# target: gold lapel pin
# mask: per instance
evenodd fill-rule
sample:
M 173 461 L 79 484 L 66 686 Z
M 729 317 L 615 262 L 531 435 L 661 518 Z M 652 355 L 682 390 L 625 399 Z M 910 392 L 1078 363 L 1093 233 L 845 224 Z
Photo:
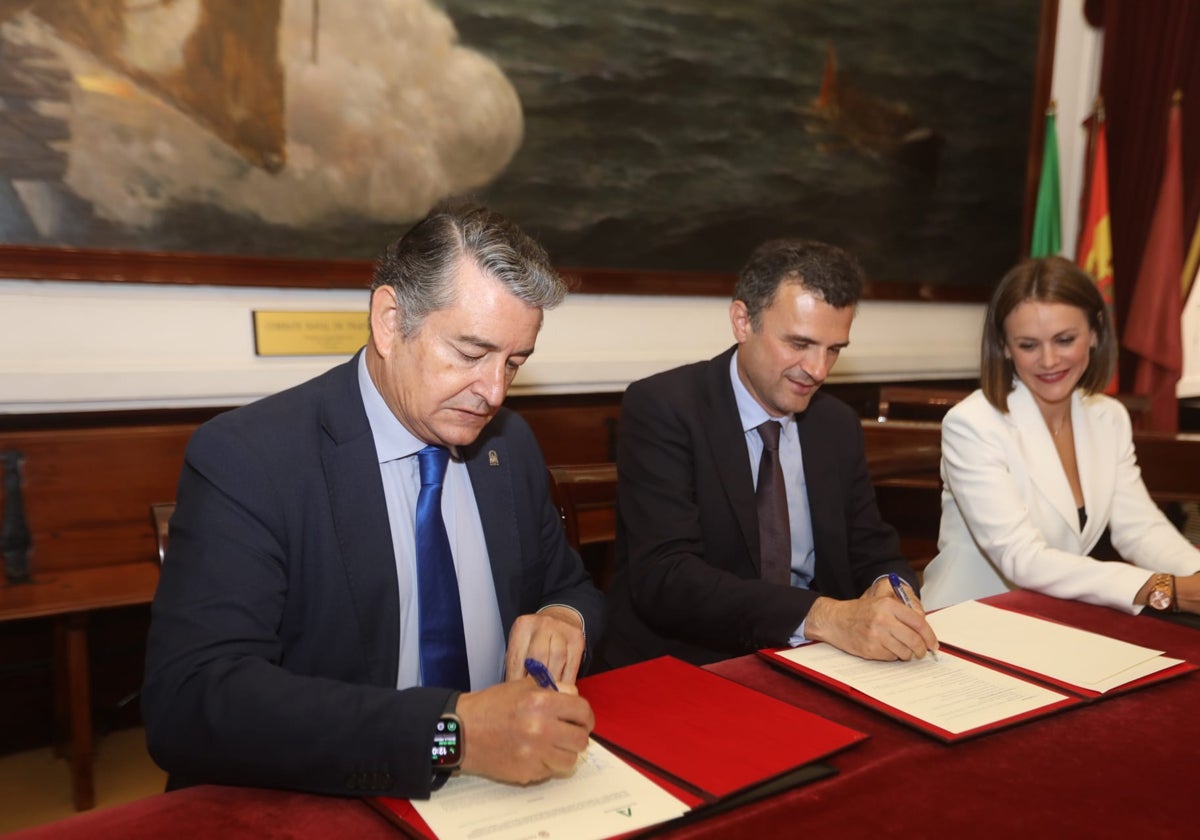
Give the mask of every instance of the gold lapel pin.
M 488 455 L 488 462 L 490 467 L 495 467 L 499 466 L 499 458 L 495 450 L 489 450 Z

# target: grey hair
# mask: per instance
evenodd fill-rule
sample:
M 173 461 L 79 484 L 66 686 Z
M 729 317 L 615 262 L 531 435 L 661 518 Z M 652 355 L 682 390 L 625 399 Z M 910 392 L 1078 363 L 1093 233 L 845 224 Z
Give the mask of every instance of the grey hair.
M 553 268 L 544 249 L 509 219 L 481 205 L 467 201 L 442 202 L 399 239 L 389 245 L 377 261 L 371 291 L 388 284 L 395 290 L 399 306 L 401 334 L 407 338 L 417 331 L 430 313 L 451 306 L 455 301 L 454 272 L 461 259 L 469 259 L 483 272 L 498 281 L 516 298 L 533 307 L 549 309 L 561 303 L 567 292 L 567 285 Z
M 840 248 L 826 243 L 797 239 L 777 239 L 765 242 L 756 249 L 739 273 L 733 299 L 742 301 L 746 306 L 752 329 L 758 332 L 763 311 L 770 307 L 781 284 L 785 282 L 797 283 L 832 307 L 839 309 L 856 305 L 862 294 L 865 280 L 862 268 L 854 256 Z

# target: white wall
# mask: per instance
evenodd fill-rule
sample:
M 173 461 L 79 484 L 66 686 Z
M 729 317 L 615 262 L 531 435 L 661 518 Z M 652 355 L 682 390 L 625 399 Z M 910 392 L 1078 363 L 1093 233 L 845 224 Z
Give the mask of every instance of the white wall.
M 1200 270 L 1192 283 L 1188 299 L 1185 303 L 1182 324 L 1184 367 L 1183 375 L 1177 386 L 1177 394 L 1180 398 L 1200 395 L 1200 292 L 1196 291 L 1200 283 Z
M 22 281 L 0 281 L 0 412 L 42 412 L 240 404 L 300 382 L 340 361 L 340 357 L 257 358 L 253 353 L 252 310 L 363 310 L 367 300 L 366 291 L 257 289 Z M 578 295 L 548 314 L 535 354 L 516 380 L 513 394 L 621 391 L 632 380 L 663 369 L 714 355 L 732 342 L 725 299 Z M 976 376 L 981 307 L 969 304 L 913 304 L 864 301 L 852 332 L 852 346 L 839 362 L 835 379 L 954 378 Z
M 366 307 L 366 291 L 250 289 L 0 280 L 0 413 L 240 404 L 305 380 L 340 360 L 332 357 L 260 358 L 253 354 L 252 310 L 360 310 Z M 732 342 L 725 300 L 708 298 L 577 295 L 548 316 L 536 353 L 515 382 L 513 394 L 621 391 L 633 379 L 676 365 L 713 356 Z M 832 381 L 959 378 L 976 376 L 982 305 L 864 301 L 852 332 L 852 345 L 839 362 Z M 1064 240 L 1068 257 L 1073 255 L 1086 135 L 1078 127 L 1091 105 L 1098 65 L 1098 36 L 1084 24 L 1079 2 L 1060 3 L 1054 89 L 1058 104 Z
M 1060 157 L 1060 188 L 1062 256 L 1074 260 L 1080 222 L 1080 198 L 1083 188 L 1089 138 L 1084 122 L 1091 113 L 1099 86 L 1100 63 L 1102 58 L 1102 34 L 1088 26 L 1082 14 L 1082 2 L 1059 2 L 1056 44 L 1051 97 L 1056 102 L 1057 116 L 1056 124 Z

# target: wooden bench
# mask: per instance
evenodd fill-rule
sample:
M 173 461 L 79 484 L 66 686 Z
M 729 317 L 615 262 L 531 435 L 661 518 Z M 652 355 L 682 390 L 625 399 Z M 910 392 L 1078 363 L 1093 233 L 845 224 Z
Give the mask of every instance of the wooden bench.
M 932 420 L 939 421 L 952 406 L 970 394 L 970 389 L 952 389 L 937 387 L 929 387 L 894 385 L 882 385 L 879 389 L 877 420 L 881 422 L 893 419 L 922 420 Z
M 940 421 L 951 407 L 971 393 L 975 388 L 951 388 L 935 385 L 927 386 L 893 385 L 887 384 L 879 387 L 877 420 L 881 422 L 893 419 L 921 421 Z M 1128 393 L 1114 395 L 1125 407 L 1131 418 L 1132 427 L 1136 430 L 1142 428 L 1149 414 L 1150 404 L 1149 397 Z
M 150 505 L 150 516 L 151 526 L 155 537 L 158 561 L 160 566 L 164 560 L 167 547 L 169 543 L 169 523 L 176 506 L 175 502 L 159 502 Z
M 55 651 L 50 669 L 40 665 L 43 680 L 54 682 L 57 734 L 69 729 L 76 804 L 83 809 L 91 803 L 90 700 L 98 695 L 88 672 L 88 621 L 97 611 L 150 602 L 157 574 L 159 546 L 146 514 L 151 504 L 173 498 L 186 443 L 197 426 L 220 409 L 180 409 L 144 412 L 101 412 L 84 415 L 0 416 L 0 452 L 18 450 L 24 455 L 23 501 L 32 539 L 32 583 L 0 585 L 0 623 L 47 618 L 46 641 L 54 631 Z M 567 526 L 602 588 L 606 583 L 615 532 L 615 444 L 621 394 L 519 397 L 508 400 L 531 423 L 548 463 L 575 466 L 556 467 L 569 499 L 557 498 Z M 889 393 L 888 423 L 865 422 L 868 460 L 884 517 L 901 531 L 904 552 L 918 564 L 936 553 L 940 483 L 937 471 L 941 433 L 938 424 L 899 420 L 899 402 L 913 395 Z M 1198 436 L 1159 437 L 1140 432 L 1137 443 L 1148 487 L 1159 502 L 1200 498 L 1196 485 L 1200 470 Z M 0 635 L 0 651 L 27 671 L 29 655 L 22 657 L 22 632 Z M 8 719 L 10 732 L 36 729 L 45 725 L 27 705 Z M 0 691 L 0 713 L 16 709 L 9 692 Z
M 893 470 L 894 474 L 873 476 L 877 484 L 900 484 L 940 488 L 940 423 L 934 422 L 892 420 L 885 422 L 862 420 L 868 464 L 909 461 L 910 470 Z M 1168 433 L 1134 430 L 1134 445 L 1144 481 L 1152 497 L 1159 502 L 1184 501 L 1200 499 L 1200 433 Z M 922 458 L 922 454 L 928 454 L 939 452 L 938 459 Z
M 74 805 L 80 811 L 94 805 L 92 698 L 88 627 L 94 612 L 151 603 L 159 575 L 155 536 L 147 521 L 148 506 L 156 500 L 173 497 L 185 446 L 196 424 L 185 424 L 0 431 L 0 452 L 20 453 L 21 470 L 18 499 L 0 491 L 0 507 L 20 502 L 29 534 L 28 582 L 0 584 L 0 623 L 49 618 L 53 629 L 52 665 L 53 737 L 57 753 L 70 761 Z
M 921 431 L 910 441 L 903 435 L 868 436 L 867 460 L 873 483 L 882 499 L 885 520 L 896 526 L 901 536 L 901 549 L 919 574 L 936 552 L 940 487 L 938 475 L 940 460 L 940 429 L 934 424 L 915 427 Z M 614 463 L 600 463 L 552 465 L 548 467 L 553 498 L 562 518 L 568 541 L 581 555 L 600 588 L 605 589 L 611 575 L 616 527 L 617 470 Z M 904 427 L 891 423 L 890 430 Z M 938 434 L 929 438 L 930 428 Z
M 549 466 L 552 496 L 562 518 L 568 541 L 580 554 L 599 588 L 605 590 L 612 572 L 613 554 L 612 544 L 616 536 L 616 499 L 617 475 L 615 462 L 559 465 Z
M 158 578 L 158 565 L 149 558 L 140 562 L 35 574 L 28 583 L 4 584 L 0 589 L 0 622 L 51 616 L 54 626 L 54 687 L 55 753 L 70 762 L 73 799 L 76 810 L 86 810 L 94 806 L 93 745 L 88 629 L 90 614 L 96 610 L 151 603 Z
M 940 422 L 891 420 L 883 422 L 864 420 L 863 425 L 868 463 L 882 516 L 900 532 L 902 550 L 916 569 L 921 570 L 936 554 L 941 505 L 940 450 Z M 1164 509 L 1175 503 L 1200 500 L 1200 433 L 1169 434 L 1145 431 L 1134 431 L 1134 443 L 1143 479 L 1152 498 Z
M 174 497 L 186 443 L 198 425 L 224 409 L 204 408 L 49 415 L 0 415 L 0 452 L 20 453 L 23 465 L 20 495 L 31 542 L 28 564 L 32 577 L 29 583 L 0 583 L 0 627 L 11 628 L 0 634 L 0 676 L 8 675 L 0 691 L 0 713 L 7 722 L 5 747 L 21 749 L 50 737 L 70 759 L 75 804 L 80 810 L 92 807 L 92 707 L 98 698 L 89 655 L 89 620 L 101 609 L 117 616 L 131 635 L 148 622 L 148 613 L 118 614 L 113 608 L 146 606 L 151 601 L 161 559 L 158 524 L 147 525 L 148 506 Z M 550 461 L 601 461 L 612 456 L 621 394 L 516 397 L 508 404 L 526 416 Z M 102 688 L 123 697 L 137 688 L 121 682 L 125 675 L 105 672 Z M 140 653 L 129 650 L 120 662 L 140 680 Z M 43 719 L 43 693 L 53 697 L 54 719 Z M 46 628 L 33 624 L 17 627 L 14 622 L 43 619 Z M 0 489 L 0 508 L 7 501 Z

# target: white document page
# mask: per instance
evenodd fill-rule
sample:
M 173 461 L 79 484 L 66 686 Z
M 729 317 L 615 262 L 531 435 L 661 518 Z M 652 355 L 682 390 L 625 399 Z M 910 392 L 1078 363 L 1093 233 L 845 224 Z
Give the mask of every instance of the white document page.
M 454 776 L 428 800 L 411 800 L 414 807 L 440 840 L 467 840 L 473 838 L 512 840 L 535 837 L 539 840 L 599 840 L 652 825 L 680 816 L 691 809 L 592 739 L 571 776 L 524 786 L 497 782 L 474 776 Z
M 1101 692 L 1176 664 L 1181 661 L 1162 657 L 1162 651 L 1135 645 L 1105 636 L 973 601 L 967 601 L 929 614 L 927 618 L 939 641 L 1002 662 L 1073 685 Z
M 844 652 L 828 644 L 820 642 L 777 654 L 838 681 L 896 709 L 951 733 L 959 733 L 1004 720 L 1064 700 L 1064 695 L 941 651 L 937 660 L 930 656 L 909 662 L 867 660 Z
M 1087 684 L 1086 687 L 1103 694 L 1112 689 L 1165 669 L 1182 663 L 1184 660 L 1158 656 L 1119 672 L 1106 679 Z

